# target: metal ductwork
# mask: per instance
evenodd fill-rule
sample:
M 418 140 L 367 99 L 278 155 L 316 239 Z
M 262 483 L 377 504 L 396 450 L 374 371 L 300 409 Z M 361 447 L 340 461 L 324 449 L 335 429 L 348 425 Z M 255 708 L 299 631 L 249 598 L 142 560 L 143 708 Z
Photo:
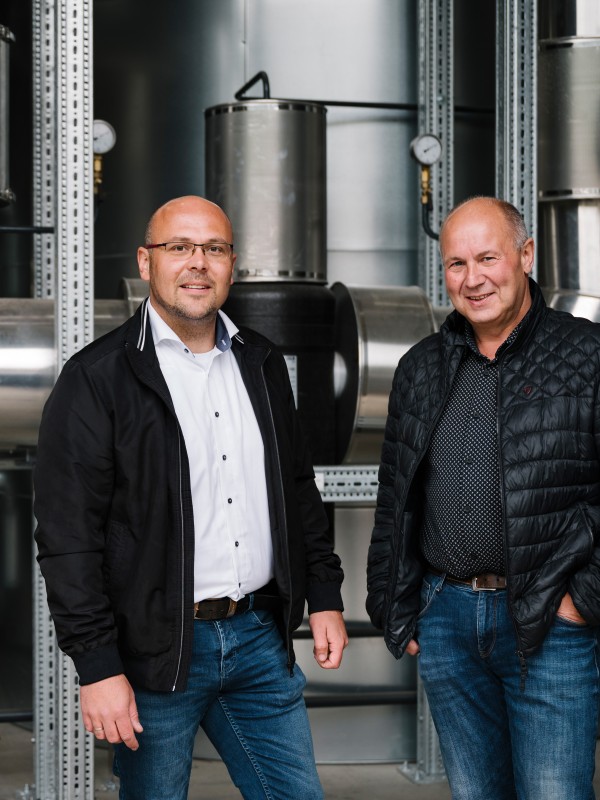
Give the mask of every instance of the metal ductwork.
M 326 108 L 321 104 L 263 99 L 216 106 L 206 110 L 206 196 L 223 207 L 232 219 L 239 256 L 236 266 L 237 280 L 326 282 Z
M 552 306 L 600 321 L 600 136 L 598 123 L 600 119 L 600 12 L 595 0 L 551 0 L 540 5 L 539 102 L 539 135 L 538 164 L 539 208 L 541 240 L 540 283 L 547 290 Z

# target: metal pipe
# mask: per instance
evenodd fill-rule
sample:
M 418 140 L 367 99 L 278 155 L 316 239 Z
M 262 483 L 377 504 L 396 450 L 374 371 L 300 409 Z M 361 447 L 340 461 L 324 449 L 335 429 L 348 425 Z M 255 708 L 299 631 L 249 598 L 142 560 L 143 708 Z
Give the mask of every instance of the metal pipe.
M 2 134 L 0 138 L 0 205 L 7 205 L 14 201 L 15 196 L 9 185 L 9 52 L 10 44 L 15 41 L 15 37 L 7 27 L 0 25 L 0 126 Z
M 0 226 L 0 233 L 33 233 L 37 234 L 54 233 L 56 228 L 49 226 Z

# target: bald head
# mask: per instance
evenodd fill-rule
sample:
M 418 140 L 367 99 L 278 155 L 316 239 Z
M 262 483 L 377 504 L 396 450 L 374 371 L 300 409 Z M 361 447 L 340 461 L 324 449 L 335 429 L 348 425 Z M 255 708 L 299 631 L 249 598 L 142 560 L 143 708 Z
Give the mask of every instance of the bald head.
M 497 211 L 507 226 L 516 249 L 522 248 L 528 238 L 527 228 L 522 216 L 516 207 L 506 201 L 497 198 L 486 196 L 477 196 L 463 201 L 455 206 L 448 214 L 442 224 L 440 232 L 440 248 L 443 258 L 443 235 L 448 224 L 452 222 L 455 216 L 465 216 L 492 211 Z
M 146 227 L 144 244 L 148 245 L 154 243 L 154 237 L 157 230 L 169 227 L 169 223 L 181 217 L 188 217 L 196 215 L 203 218 L 223 224 L 228 231 L 226 241 L 233 242 L 233 233 L 230 219 L 218 205 L 199 196 L 189 195 L 172 199 L 156 210 L 151 217 Z

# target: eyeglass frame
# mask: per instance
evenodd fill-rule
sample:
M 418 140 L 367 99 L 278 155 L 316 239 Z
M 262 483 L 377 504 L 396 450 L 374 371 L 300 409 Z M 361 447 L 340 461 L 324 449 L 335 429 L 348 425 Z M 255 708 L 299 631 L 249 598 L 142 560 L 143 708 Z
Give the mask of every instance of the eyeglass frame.
M 194 243 L 186 241 L 171 240 L 167 242 L 154 244 L 147 244 L 143 245 L 144 249 L 150 250 L 161 247 L 165 247 L 169 244 L 177 244 L 192 245 L 194 250 L 186 257 L 191 258 L 195 253 L 196 248 L 201 248 L 202 252 L 205 257 L 209 258 L 204 250 L 205 247 L 216 245 L 228 245 L 231 249 L 229 256 L 232 255 L 234 246 L 233 243 L 219 241 L 215 241 L 204 243 Z

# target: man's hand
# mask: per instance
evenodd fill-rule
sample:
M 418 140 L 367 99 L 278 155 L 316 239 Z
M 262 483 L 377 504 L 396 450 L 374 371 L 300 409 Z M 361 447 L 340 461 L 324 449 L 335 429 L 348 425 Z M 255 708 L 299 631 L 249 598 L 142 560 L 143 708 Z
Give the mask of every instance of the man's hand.
M 561 603 L 557 611 L 557 616 L 564 618 L 579 624 L 586 624 L 586 620 L 580 615 L 575 606 L 569 593 L 567 592 L 562 599 Z
M 418 643 L 415 639 L 411 639 L 408 644 L 405 652 L 409 655 L 413 656 L 417 655 L 420 651 L 420 647 Z
M 314 642 L 313 654 L 319 666 L 325 669 L 334 669 L 339 667 L 342 659 L 343 651 L 348 644 L 348 638 L 341 611 L 323 611 L 309 614 L 309 622 Z
M 80 687 L 80 698 L 83 720 L 86 730 L 93 733 L 97 739 L 105 739 L 113 744 L 122 742 L 132 750 L 137 750 L 139 746 L 135 733 L 141 733 L 143 729 L 139 721 L 136 703 L 132 688 L 125 675 L 121 674 L 98 682 Z

